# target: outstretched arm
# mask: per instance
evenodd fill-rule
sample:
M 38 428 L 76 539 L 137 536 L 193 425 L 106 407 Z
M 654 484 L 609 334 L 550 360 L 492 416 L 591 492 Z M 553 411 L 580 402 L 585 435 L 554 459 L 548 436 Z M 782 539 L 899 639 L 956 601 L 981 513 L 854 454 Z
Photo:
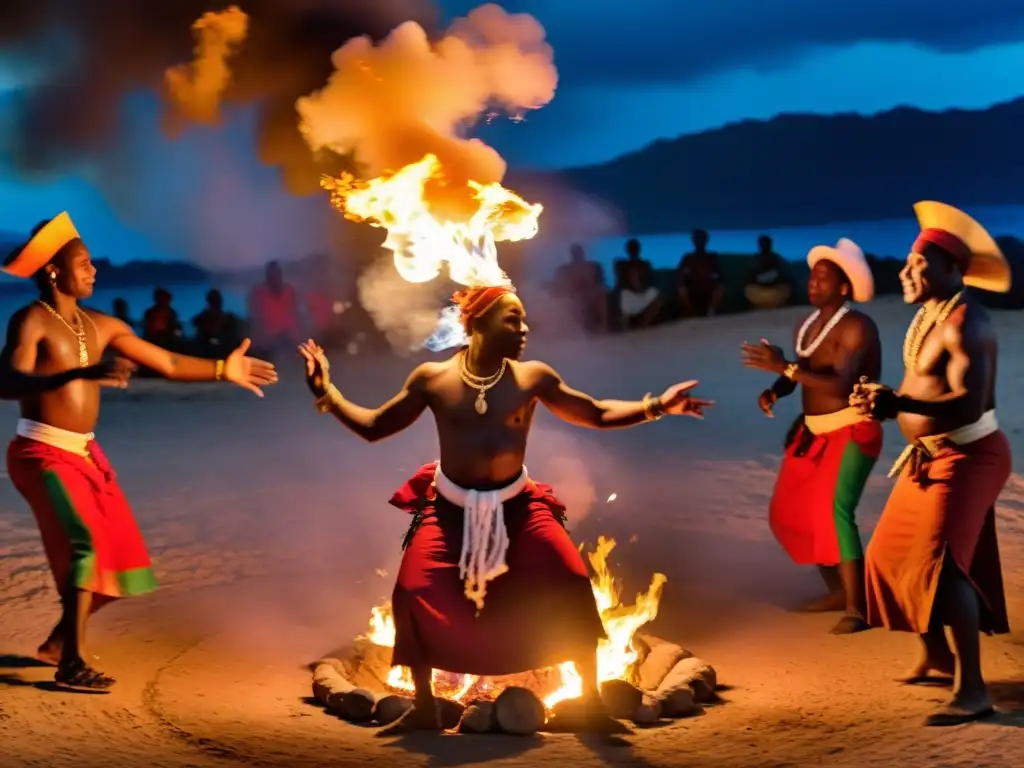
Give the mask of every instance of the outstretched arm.
M 400 432 L 412 425 L 427 407 L 426 385 L 430 370 L 429 364 L 423 364 L 417 367 L 407 379 L 401 391 L 382 406 L 374 409 L 367 408 L 348 401 L 330 380 L 329 370 L 330 366 L 323 348 L 311 339 L 299 346 L 300 353 L 305 360 L 307 385 L 317 398 L 317 408 L 322 412 L 329 412 L 351 431 L 368 442 L 375 442 Z
M 617 429 L 634 426 L 665 415 L 665 408 L 659 398 L 652 398 L 646 402 L 642 400 L 596 400 L 588 394 L 572 388 L 550 367 L 543 364 L 531 364 L 537 366 L 539 379 L 537 395 L 553 414 L 563 421 L 582 427 L 594 429 Z
M 100 314 L 95 321 L 97 325 L 103 327 L 109 339 L 108 345 L 125 358 L 152 369 L 169 380 L 191 382 L 225 380 L 249 390 L 262 397 L 261 387 L 276 383 L 278 378 L 275 368 L 271 363 L 246 356 L 250 341 L 246 339 L 223 360 L 212 360 L 177 354 L 157 346 L 137 336 L 131 327 L 119 319 Z
M 43 325 L 29 307 L 18 311 L 9 321 L 5 346 L 0 354 L 0 399 L 13 400 L 38 396 L 57 389 L 78 378 L 83 377 L 83 369 L 77 368 L 54 374 L 35 374 L 38 346 L 43 337 Z
M 325 395 L 318 400 L 318 406 L 322 411 L 329 412 L 348 429 L 368 442 L 375 442 L 391 436 L 406 429 L 414 423 L 427 407 L 424 366 L 421 365 L 411 373 L 399 393 L 378 408 L 367 408 L 348 401 L 335 386 L 329 384 Z

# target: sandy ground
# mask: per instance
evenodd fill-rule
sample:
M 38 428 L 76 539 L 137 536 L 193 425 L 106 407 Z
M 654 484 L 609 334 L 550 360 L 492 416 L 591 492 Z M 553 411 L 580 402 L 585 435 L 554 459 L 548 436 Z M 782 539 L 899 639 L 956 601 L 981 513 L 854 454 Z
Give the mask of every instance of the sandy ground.
M 743 766 L 823 765 L 990 766 L 1018 763 L 1024 742 L 1024 662 L 1020 633 L 984 641 L 985 666 L 1002 713 L 991 722 L 950 729 L 924 729 L 920 722 L 948 691 L 897 686 L 890 679 L 914 658 L 914 637 L 874 631 L 843 639 L 826 634 L 835 617 L 792 615 L 784 607 L 819 591 L 815 574 L 791 566 L 770 537 L 765 516 L 783 436 L 798 403 L 787 402 L 773 422 L 760 415 L 754 400 L 769 379 L 739 366 L 738 344 L 764 336 L 786 343 L 798 309 L 690 323 L 597 342 L 537 342 L 531 350 L 597 396 L 635 397 L 692 376 L 718 404 L 706 422 L 670 419 L 634 430 L 602 434 L 564 427 L 544 413 L 536 426 L 528 461 L 532 475 L 555 484 L 573 508 L 573 533 L 581 541 L 610 533 L 621 543 L 611 559 L 629 594 L 643 587 L 656 569 L 670 578 L 653 632 L 684 644 L 717 667 L 725 701 L 698 718 L 631 735 L 626 746 L 614 747 L 567 735 L 527 739 L 450 736 L 384 742 L 367 730 L 342 723 L 309 703 L 310 677 L 303 664 L 365 630 L 369 608 L 387 595 L 397 562 L 407 518 L 385 504 L 390 491 L 436 451 L 429 419 L 389 442 L 366 446 L 314 412 L 296 370 L 262 401 L 222 386 L 182 387 L 147 381 L 107 398 L 99 435 L 135 507 L 164 588 L 153 595 L 112 606 L 94 620 L 91 650 L 121 683 L 110 696 L 71 695 L 51 689 L 52 672 L 23 662 L 58 615 L 56 599 L 30 513 L 7 481 L 0 488 L 0 766 L 358 765 L 379 758 L 394 766 L 530 765 Z M 1024 620 L 1024 480 L 1015 473 L 1001 498 L 999 524 L 1012 623 Z M 998 315 L 1003 349 L 1000 371 L 1001 422 L 1020 452 L 1024 359 L 1016 341 L 1024 323 L 1020 314 Z M 377 403 L 401 383 L 410 361 L 338 358 L 333 369 L 351 398 Z M 912 310 L 892 300 L 872 306 L 886 345 L 886 380 L 898 381 L 900 344 Z M 887 427 L 887 444 L 862 506 L 863 535 L 870 535 L 890 486 L 884 473 L 901 446 L 896 428 Z M 5 404 L 4 416 L 13 427 L 17 411 Z

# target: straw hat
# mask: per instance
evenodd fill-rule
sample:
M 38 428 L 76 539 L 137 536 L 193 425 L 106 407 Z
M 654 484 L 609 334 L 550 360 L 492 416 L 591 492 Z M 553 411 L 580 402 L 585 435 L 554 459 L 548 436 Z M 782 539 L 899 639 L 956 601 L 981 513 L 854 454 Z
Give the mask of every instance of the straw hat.
M 80 236 L 68 213 L 62 212 L 42 227 L 22 249 L 0 268 L 5 272 L 16 277 L 29 278 L 50 261 L 66 245 Z
M 969 267 L 964 277 L 964 284 L 984 290 L 999 293 L 1009 292 L 1011 285 L 1011 273 L 1010 268 L 1000 248 L 984 227 L 967 214 L 952 206 L 936 201 L 920 201 L 913 206 L 921 229 L 936 229 L 945 231 L 962 241 L 970 251 L 972 255 Z
M 851 283 L 853 300 L 861 303 L 870 301 L 874 295 L 874 285 L 873 274 L 860 247 L 851 240 L 842 237 L 835 247 L 821 245 L 813 247 L 808 254 L 807 260 L 809 265 L 812 269 L 821 260 L 831 261 L 843 271 Z

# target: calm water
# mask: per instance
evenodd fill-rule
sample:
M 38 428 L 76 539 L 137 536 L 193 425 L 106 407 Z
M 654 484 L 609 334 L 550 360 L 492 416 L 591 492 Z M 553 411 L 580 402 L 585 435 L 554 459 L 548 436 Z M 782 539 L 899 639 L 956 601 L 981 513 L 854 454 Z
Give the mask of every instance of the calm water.
M 759 234 L 766 233 L 774 238 L 776 251 L 788 259 L 801 260 L 812 247 L 819 244 L 833 244 L 841 237 L 850 237 L 866 251 L 882 256 L 889 255 L 902 258 L 918 233 L 917 221 L 911 216 L 900 219 L 763 230 L 719 230 L 711 232 L 711 248 L 724 253 L 754 253 Z M 643 255 L 657 268 L 674 267 L 682 254 L 690 249 L 690 233 L 679 233 L 640 237 Z M 995 235 L 1024 235 L 1024 205 L 966 209 Z M 138 319 L 152 303 L 152 288 L 138 287 L 115 289 L 98 288 L 88 306 L 110 313 L 114 298 L 121 297 L 128 301 L 132 317 Z M 567 259 L 570 242 L 556 243 L 549 241 L 543 244 L 539 242 L 527 251 L 532 277 L 537 280 L 549 280 L 557 267 Z M 186 327 L 193 316 L 202 310 L 209 286 L 201 284 L 166 287 L 173 293 L 173 304 Z M 611 263 L 623 254 L 628 235 L 584 241 L 589 257 L 605 266 L 606 276 L 611 277 Z M 35 297 L 30 285 L 26 284 L 25 294 L 0 294 L 0 315 L 6 320 L 18 308 Z M 242 315 L 245 310 L 245 292 L 241 289 L 222 288 L 227 309 Z

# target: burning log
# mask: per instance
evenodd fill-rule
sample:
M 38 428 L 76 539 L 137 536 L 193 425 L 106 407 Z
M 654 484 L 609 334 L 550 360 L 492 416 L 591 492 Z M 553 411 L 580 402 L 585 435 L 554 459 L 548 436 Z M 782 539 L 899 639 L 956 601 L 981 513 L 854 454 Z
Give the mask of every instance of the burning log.
M 662 710 L 662 706 L 658 700 L 648 696 L 644 696 L 640 704 L 635 710 L 630 718 L 634 724 L 642 726 L 649 726 L 654 724 L 661 718 Z
M 461 703 L 447 698 L 439 697 L 435 697 L 435 699 L 443 729 L 448 730 L 455 729 L 459 724 L 467 707 Z
M 630 719 L 642 703 L 643 693 L 637 687 L 624 680 L 613 679 L 605 681 L 600 686 L 601 697 L 611 716 L 617 719 Z
M 676 665 L 682 660 L 690 658 L 693 654 L 680 646 L 652 636 L 645 635 L 634 638 L 634 644 L 638 650 L 638 687 L 644 691 L 653 691 L 657 689 Z
M 313 693 L 316 699 L 330 711 L 336 713 L 344 719 L 354 722 L 365 722 L 371 719 L 376 701 L 376 697 L 372 692 L 355 686 L 341 675 L 332 663 L 326 662 L 318 665 L 314 671 L 313 682 Z
M 498 697 L 495 702 L 495 712 L 497 722 L 502 731 L 509 734 L 525 736 L 534 734 L 545 724 L 545 712 L 544 705 L 534 693 L 526 688 L 515 686 L 505 689 Z
M 689 688 L 693 694 L 693 700 L 698 703 L 711 701 L 714 697 L 714 692 L 717 685 L 717 676 L 715 670 L 706 662 L 696 657 L 692 657 L 681 660 L 677 663 L 658 687 L 658 697 L 663 699 L 668 695 L 683 688 Z
M 374 709 L 373 716 L 373 720 L 383 726 L 389 725 L 394 722 L 412 708 L 413 704 L 412 698 L 404 696 L 394 695 L 390 695 L 382 698 L 378 701 Z
M 498 722 L 495 701 L 480 700 L 469 704 L 464 713 L 458 727 L 459 732 L 480 734 L 493 733 L 498 730 Z

